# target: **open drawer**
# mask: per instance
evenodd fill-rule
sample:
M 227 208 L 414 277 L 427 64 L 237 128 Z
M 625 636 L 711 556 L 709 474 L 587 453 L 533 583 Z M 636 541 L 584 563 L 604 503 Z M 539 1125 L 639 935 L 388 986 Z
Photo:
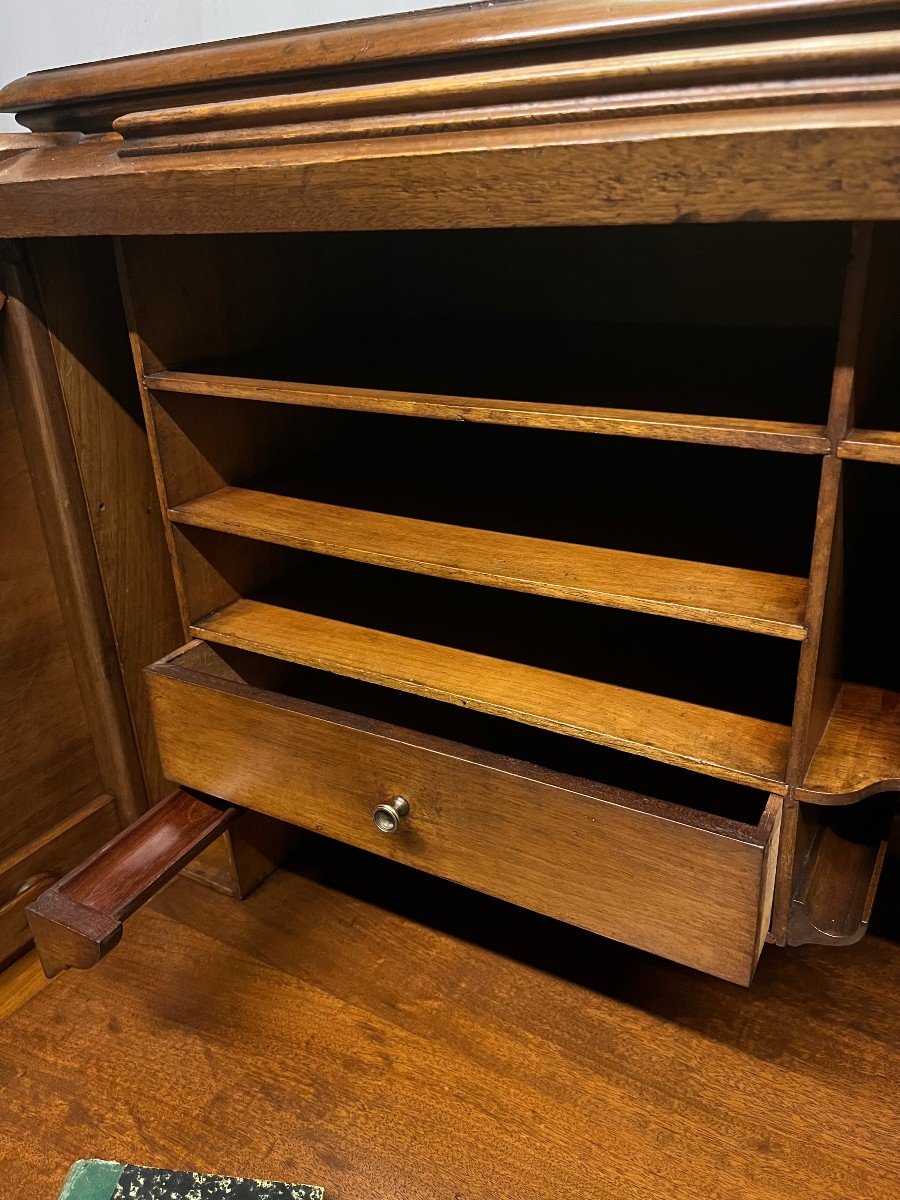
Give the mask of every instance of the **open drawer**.
M 374 719 L 353 691 L 355 711 L 317 703 L 316 672 L 295 672 L 291 694 L 285 694 L 285 664 L 194 642 L 147 670 L 158 741 L 167 776 L 190 788 L 284 820 L 742 984 L 751 980 L 769 923 L 781 801 L 760 793 L 754 822 L 645 797 L 411 728 Z

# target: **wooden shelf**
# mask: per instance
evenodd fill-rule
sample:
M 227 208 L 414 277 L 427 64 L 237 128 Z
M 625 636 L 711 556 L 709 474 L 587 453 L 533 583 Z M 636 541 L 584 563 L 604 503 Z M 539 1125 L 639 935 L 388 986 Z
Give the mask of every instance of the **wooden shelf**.
M 824 426 L 814 424 L 604 407 L 563 403 L 517 401 L 323 385 L 167 370 L 146 376 L 145 385 L 152 391 L 417 417 L 693 443 L 802 454 L 827 454 L 829 445 Z
M 310 333 L 293 335 L 288 348 L 278 345 L 222 357 L 166 363 L 172 369 L 146 377 L 151 390 L 304 406 L 705 444 L 805 454 L 827 454 L 825 427 L 835 350 L 834 330 L 485 317 L 379 322 L 368 309 L 356 319 L 329 325 L 328 318 Z
M 318 502 L 271 492 L 228 487 L 169 510 L 171 519 L 179 523 L 275 543 L 297 549 L 424 574 L 524 592 L 800 640 L 805 637 L 806 581 L 795 577 L 470 528 Z
M 803 783 L 796 791 L 798 799 L 825 804 L 842 804 L 859 800 L 879 792 L 900 790 L 900 693 L 852 683 L 843 683 L 839 692 L 826 727 Z
M 438 644 L 312 614 L 256 599 L 240 599 L 192 625 L 192 634 L 204 640 L 284 660 L 498 716 L 720 778 L 783 794 L 790 729 L 783 725 Z
M 838 456 L 847 459 L 900 465 L 900 431 L 888 430 L 873 430 L 853 429 L 839 445 Z

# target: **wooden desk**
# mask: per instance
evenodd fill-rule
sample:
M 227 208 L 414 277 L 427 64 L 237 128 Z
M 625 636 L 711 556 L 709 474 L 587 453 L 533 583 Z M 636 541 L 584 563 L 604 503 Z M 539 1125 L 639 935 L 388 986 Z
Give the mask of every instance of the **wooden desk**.
M 104 711 L 107 743 L 125 728 L 143 780 L 132 809 L 186 787 L 75 879 L 57 883 L 32 909 L 47 971 L 94 962 L 121 934 L 121 921 L 217 830 L 223 803 L 251 813 L 198 869 L 215 884 L 242 895 L 271 868 L 291 827 L 307 828 L 746 985 L 764 942 L 852 944 L 867 928 L 900 778 L 900 656 L 896 633 L 900 251 L 896 178 L 900 37 L 896 5 L 875 0 L 618 4 L 544 0 L 356 23 L 28 76 L 0 92 L 34 132 L 1 143 L 0 197 L 7 370 L 51 500 L 78 481 L 79 544 L 93 542 L 96 582 L 108 609 L 108 671 L 122 684 Z M 68 475 L 46 471 L 49 426 L 66 435 Z
M 67 972 L 0 1026 L 0 1071 L 8 1110 L 0 1131 L 0 1198 L 12 1200 L 23 1174 L 40 1200 L 52 1197 L 71 1160 L 86 1152 L 135 1161 L 321 1182 L 334 1200 L 423 1200 L 438 1195 L 578 1200 L 593 1193 L 686 1200 L 701 1194 L 729 1200 L 840 1196 L 844 1200 L 893 1200 L 900 1180 L 900 1158 L 891 1084 L 898 1075 L 900 950 L 885 922 L 859 944 L 838 953 L 815 945 L 785 953 L 768 946 L 750 992 L 355 850 L 312 839 L 303 854 L 242 904 L 181 879 L 134 919 L 120 948 L 92 972 Z

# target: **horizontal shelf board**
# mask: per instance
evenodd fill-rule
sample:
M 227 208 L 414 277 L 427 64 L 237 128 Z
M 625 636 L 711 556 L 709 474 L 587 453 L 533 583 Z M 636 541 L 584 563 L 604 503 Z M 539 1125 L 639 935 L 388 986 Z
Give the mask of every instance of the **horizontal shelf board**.
M 843 803 L 855 801 L 878 792 L 900 790 L 900 693 L 858 684 L 844 683 L 840 689 L 827 724 L 801 787 L 796 792 L 799 799 L 820 803 Z
M 838 456 L 847 459 L 900 465 L 900 431 L 886 430 L 871 430 L 853 429 L 839 445 Z
M 825 454 L 830 449 L 824 426 L 812 424 L 559 403 L 492 399 L 313 384 L 179 371 L 165 371 L 145 376 L 145 385 L 152 391 L 387 414 L 663 440 L 802 454 Z
M 228 487 L 169 510 L 176 522 L 356 561 L 512 590 L 801 640 L 805 635 L 806 581 L 795 577 L 516 535 L 345 507 L 256 490 Z
M 420 640 L 252 599 L 240 599 L 192 625 L 192 633 L 199 638 L 509 719 L 720 778 L 783 794 L 790 731 L 786 726 Z

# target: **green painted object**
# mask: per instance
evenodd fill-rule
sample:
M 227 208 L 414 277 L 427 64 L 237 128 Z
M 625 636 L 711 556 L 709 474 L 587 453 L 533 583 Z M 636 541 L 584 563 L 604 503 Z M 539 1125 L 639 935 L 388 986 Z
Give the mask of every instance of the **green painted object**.
M 324 1191 L 321 1187 L 196 1174 L 189 1172 L 168 1171 L 101 1160 L 80 1160 L 72 1166 L 57 1200 L 221 1200 L 324 1200 Z
M 81 1160 L 73 1164 L 68 1174 L 58 1200 L 110 1200 L 116 1188 L 123 1169 L 123 1164 L 99 1160 Z

